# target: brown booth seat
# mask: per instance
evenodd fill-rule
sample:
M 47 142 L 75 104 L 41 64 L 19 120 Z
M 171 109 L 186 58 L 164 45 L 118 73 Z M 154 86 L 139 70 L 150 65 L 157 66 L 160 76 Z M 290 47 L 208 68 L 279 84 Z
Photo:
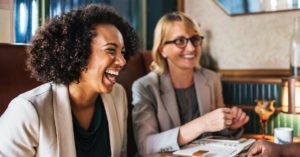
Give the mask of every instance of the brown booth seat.
M 33 78 L 30 77 L 30 72 L 26 70 L 25 62 L 26 58 L 25 48 L 28 46 L 24 45 L 20 45 L 8 44 L 0 43 L 0 72 L 1 76 L 0 85 L 0 115 L 4 112 L 7 106 L 12 99 L 18 95 L 39 85 L 43 83 L 37 81 Z M 129 112 L 128 121 L 128 157 L 133 157 L 136 151 L 136 147 L 134 141 L 132 129 L 131 113 L 132 107 L 131 102 L 132 98 L 131 89 L 132 83 L 137 79 L 143 76 L 149 72 L 149 66 L 152 60 L 151 53 L 149 52 L 145 52 L 143 53 L 138 53 L 131 58 L 128 62 L 125 67 L 121 72 L 117 80 L 121 84 L 122 84 L 126 91 L 128 100 L 128 108 Z
M 19 94 L 24 92 L 37 86 L 41 83 L 30 77 L 30 73 L 29 72 L 25 70 L 25 64 L 26 52 L 25 54 L 26 45 L 17 45 L 5 44 L 1 43 L 0 46 L 0 72 L 1 76 L 0 87 L 0 115 L 4 112 L 7 107 L 8 103 L 15 97 Z

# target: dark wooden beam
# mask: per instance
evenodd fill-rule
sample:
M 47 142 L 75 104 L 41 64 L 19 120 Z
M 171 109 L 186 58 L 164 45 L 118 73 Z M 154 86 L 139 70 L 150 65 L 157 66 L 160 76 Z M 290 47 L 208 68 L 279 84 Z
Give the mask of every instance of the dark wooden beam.
M 251 70 L 232 70 L 228 69 L 230 70 L 219 70 L 219 71 L 223 78 L 224 77 L 263 77 L 278 78 L 291 76 L 290 70 L 288 69 L 263 69 L 255 70 L 257 69 Z
M 185 7 L 184 3 L 185 5 L 185 0 L 177 0 L 177 11 L 185 12 L 184 11 L 186 10 L 184 9 Z

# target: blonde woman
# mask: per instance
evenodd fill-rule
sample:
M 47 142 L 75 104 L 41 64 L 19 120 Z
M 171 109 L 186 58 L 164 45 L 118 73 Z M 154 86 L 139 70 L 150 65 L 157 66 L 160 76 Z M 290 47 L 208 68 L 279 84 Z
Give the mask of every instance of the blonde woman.
M 132 87 L 134 108 L 132 114 L 135 137 L 140 156 L 159 152 L 172 151 L 178 150 L 182 146 L 192 141 L 198 137 L 214 132 L 218 132 L 223 135 L 240 136 L 243 131 L 241 127 L 248 121 L 249 117 L 240 109 L 236 107 L 230 108 L 224 107 L 220 79 L 217 74 L 207 69 L 200 67 L 199 62 L 201 54 L 201 46 L 203 38 L 200 33 L 198 24 L 192 19 L 183 13 L 179 12 L 174 12 L 165 15 L 160 19 L 155 29 L 152 53 L 154 60 L 152 64 L 152 72 L 136 81 Z

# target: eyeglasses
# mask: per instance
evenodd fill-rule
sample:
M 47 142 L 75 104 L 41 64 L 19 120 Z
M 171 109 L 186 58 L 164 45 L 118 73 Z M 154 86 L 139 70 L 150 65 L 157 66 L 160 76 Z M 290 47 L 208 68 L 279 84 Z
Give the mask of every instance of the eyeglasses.
M 191 42 L 194 47 L 197 47 L 201 45 L 202 44 L 202 40 L 205 38 L 203 36 L 195 35 L 189 38 L 181 37 L 179 37 L 175 39 L 170 41 L 166 41 L 164 44 L 164 45 L 171 44 L 175 44 L 177 47 L 182 49 L 186 47 L 188 42 L 188 41 L 192 41 Z

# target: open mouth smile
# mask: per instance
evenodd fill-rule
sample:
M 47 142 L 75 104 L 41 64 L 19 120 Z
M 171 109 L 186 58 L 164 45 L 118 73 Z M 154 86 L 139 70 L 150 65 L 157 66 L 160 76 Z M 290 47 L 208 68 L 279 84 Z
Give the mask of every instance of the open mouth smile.
M 105 77 L 112 83 L 116 83 L 116 78 L 119 74 L 119 71 L 113 70 L 106 70 L 105 73 Z
M 184 54 L 186 55 L 181 55 L 182 58 L 187 59 L 193 59 L 197 56 L 194 54 Z

